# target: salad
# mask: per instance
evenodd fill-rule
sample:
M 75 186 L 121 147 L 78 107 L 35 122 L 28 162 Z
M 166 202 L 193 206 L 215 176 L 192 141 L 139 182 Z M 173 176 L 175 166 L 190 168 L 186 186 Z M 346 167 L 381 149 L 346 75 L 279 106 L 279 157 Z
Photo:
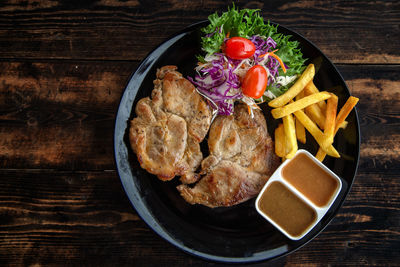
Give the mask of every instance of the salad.
M 289 40 L 291 36 L 281 34 L 277 32 L 277 26 L 264 22 L 257 9 L 245 9 L 239 10 L 233 6 L 219 16 L 216 12 L 208 17 L 210 24 L 201 30 L 204 35 L 201 39 L 201 44 L 204 55 L 198 55 L 199 64 L 196 68 L 197 75 L 193 78 L 187 77 L 196 87 L 199 93 L 206 97 L 219 115 L 230 115 L 234 112 L 234 101 L 242 101 L 248 105 L 248 110 L 252 115 L 252 109 L 259 108 L 257 104 L 272 100 L 288 90 L 305 68 L 305 62 L 298 42 Z

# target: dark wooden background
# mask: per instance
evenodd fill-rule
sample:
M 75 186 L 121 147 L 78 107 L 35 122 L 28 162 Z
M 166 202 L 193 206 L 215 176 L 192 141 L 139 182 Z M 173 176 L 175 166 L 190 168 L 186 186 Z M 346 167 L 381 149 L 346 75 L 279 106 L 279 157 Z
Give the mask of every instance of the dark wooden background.
M 206 19 L 211 12 L 225 10 L 232 1 L 124 1 L 108 0 L 96 1 L 78 0 L 64 1 L 6 0 L 0 2 L 0 265 L 86 265 L 201 266 L 208 263 L 183 253 L 153 233 L 137 215 L 125 194 L 116 172 L 113 156 L 113 141 L 114 119 L 120 98 L 130 75 L 149 51 L 175 32 L 193 23 Z M 362 137 L 360 165 L 353 188 L 339 213 L 324 232 L 307 245 L 291 255 L 271 262 L 277 265 L 400 265 L 400 5 L 399 1 L 237 1 L 239 7 L 260 8 L 264 17 L 297 31 L 316 44 L 338 67 L 353 94 L 361 99 L 358 105 Z

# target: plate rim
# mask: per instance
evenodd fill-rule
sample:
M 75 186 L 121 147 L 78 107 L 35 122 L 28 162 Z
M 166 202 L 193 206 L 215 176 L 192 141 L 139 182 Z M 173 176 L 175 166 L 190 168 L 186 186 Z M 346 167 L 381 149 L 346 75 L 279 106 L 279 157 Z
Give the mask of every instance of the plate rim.
M 113 138 L 114 160 L 117 172 L 125 192 L 131 204 L 140 218 L 145 222 L 148 227 L 163 239 L 189 255 L 197 257 L 207 261 L 222 263 L 254 263 L 274 260 L 288 255 L 303 247 L 319 235 L 331 222 L 336 216 L 345 201 L 353 186 L 358 171 L 360 155 L 361 137 L 360 125 L 357 107 L 354 107 L 355 120 L 357 137 L 356 145 L 357 149 L 357 157 L 355 161 L 354 175 L 346 191 L 340 200 L 336 209 L 330 216 L 326 224 L 319 229 L 315 234 L 302 244 L 291 250 L 269 257 L 229 257 L 213 255 L 195 250 L 184 245 L 178 242 L 166 232 L 157 224 L 152 224 L 147 220 L 154 217 L 145 214 L 143 209 L 134 200 L 129 192 L 128 181 L 122 177 L 123 175 L 119 164 L 120 158 L 118 154 L 119 141 L 124 141 L 119 138 L 117 130 L 121 114 L 121 106 L 128 93 L 129 86 L 137 72 L 145 67 L 146 60 L 154 53 L 164 45 L 173 39 L 198 28 L 202 25 L 206 25 L 209 20 L 203 20 L 192 24 L 166 38 L 152 49 L 140 62 L 138 66 L 132 71 L 126 83 L 119 102 L 117 112 L 114 119 L 114 133 Z M 312 42 L 297 32 L 289 28 L 269 20 L 267 21 L 276 27 L 281 28 L 298 36 L 307 42 L 316 50 L 320 53 L 325 60 L 331 65 L 343 84 L 346 92 L 351 95 L 350 91 L 345 80 L 333 62 Z M 133 105 L 129 110 L 134 110 Z M 128 126 L 128 121 L 124 123 Z

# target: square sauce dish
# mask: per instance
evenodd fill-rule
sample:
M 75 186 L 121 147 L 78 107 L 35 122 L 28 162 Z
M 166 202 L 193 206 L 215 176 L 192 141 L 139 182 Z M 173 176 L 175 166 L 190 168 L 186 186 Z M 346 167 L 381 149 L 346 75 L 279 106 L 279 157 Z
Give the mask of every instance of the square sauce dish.
M 338 195 L 342 187 L 342 182 L 340 177 L 339 177 L 307 151 L 300 149 L 293 158 L 285 161 L 281 165 L 272 175 L 257 197 L 255 204 L 257 212 L 261 215 L 285 235 L 292 240 L 299 240 L 312 230 L 314 226 L 318 223 L 327 212 L 334 202 Z

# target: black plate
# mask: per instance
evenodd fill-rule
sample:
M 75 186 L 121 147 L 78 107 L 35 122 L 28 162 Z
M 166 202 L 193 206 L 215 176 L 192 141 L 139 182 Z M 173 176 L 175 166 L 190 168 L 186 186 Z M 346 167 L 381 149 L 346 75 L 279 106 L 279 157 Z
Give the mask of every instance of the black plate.
M 116 119 L 114 140 L 115 156 L 118 172 L 126 193 L 137 212 L 150 228 L 170 243 L 188 253 L 210 260 L 222 262 L 254 262 L 270 259 L 290 253 L 308 242 L 324 229 L 338 211 L 350 189 L 356 173 L 358 163 L 360 138 L 358 118 L 356 110 L 352 111 L 348 118 L 349 123 L 347 128 L 338 132 L 334 145 L 341 154 L 341 159 L 327 157 L 324 163 L 342 178 L 344 186 L 333 206 L 312 231 L 299 241 L 289 240 L 259 215 L 254 208 L 254 199 L 233 207 L 212 209 L 198 205 L 187 204 L 181 197 L 175 188 L 179 181 L 163 182 L 140 168 L 135 155 L 130 147 L 128 137 L 128 122 L 135 116 L 134 108 L 138 100 L 150 95 L 156 74 L 156 69 L 166 65 L 177 65 L 180 72 L 185 76 L 193 76 L 196 62 L 195 55 L 200 53 L 200 28 L 205 26 L 208 22 L 201 22 L 187 28 L 161 44 L 145 58 L 132 76 L 122 97 Z M 310 42 L 300 35 L 279 25 L 278 32 L 292 35 L 292 39 L 299 41 L 305 57 L 309 59 L 307 63 L 314 63 L 316 68 L 315 84 L 318 88 L 334 92 L 339 98 L 339 107 L 341 107 L 349 96 L 349 91 L 343 79 L 335 67 L 325 55 Z M 264 105 L 263 109 L 266 116 L 270 133 L 272 133 L 277 122 L 270 117 L 268 108 Z M 318 147 L 311 136 L 307 134 L 308 142 L 304 148 L 315 154 Z

